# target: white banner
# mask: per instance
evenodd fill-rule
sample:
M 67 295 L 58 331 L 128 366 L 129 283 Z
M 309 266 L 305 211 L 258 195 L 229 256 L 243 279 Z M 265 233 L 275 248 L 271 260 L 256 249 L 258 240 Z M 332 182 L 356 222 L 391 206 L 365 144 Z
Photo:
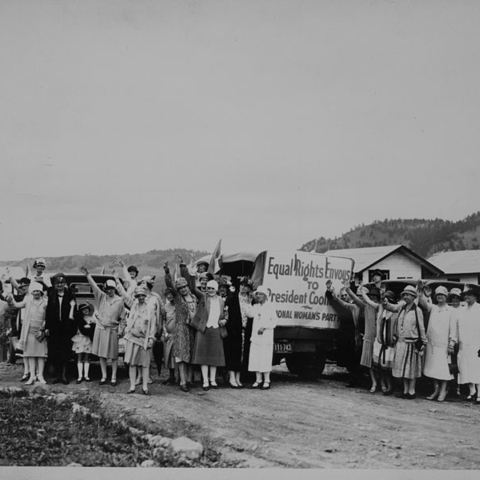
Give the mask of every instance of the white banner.
M 342 282 L 351 279 L 354 260 L 347 258 L 336 257 L 306 252 L 277 252 L 267 251 L 257 259 L 255 267 L 257 271 L 255 276 L 260 277 L 259 268 L 263 270 L 263 284 L 269 291 L 268 299 L 275 307 L 278 319 L 278 326 L 292 327 L 299 326 L 307 328 L 324 329 L 338 328 L 339 322 L 336 312 L 329 305 L 325 295 L 326 289 L 326 282 L 330 279 L 337 294 L 343 286 Z

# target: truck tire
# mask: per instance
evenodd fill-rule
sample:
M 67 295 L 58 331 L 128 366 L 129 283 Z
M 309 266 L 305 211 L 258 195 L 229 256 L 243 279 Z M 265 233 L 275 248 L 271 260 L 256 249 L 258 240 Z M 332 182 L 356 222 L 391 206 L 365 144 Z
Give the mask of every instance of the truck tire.
M 300 369 L 301 365 L 298 354 L 290 354 L 285 357 L 286 365 L 290 373 L 294 374 L 298 374 Z

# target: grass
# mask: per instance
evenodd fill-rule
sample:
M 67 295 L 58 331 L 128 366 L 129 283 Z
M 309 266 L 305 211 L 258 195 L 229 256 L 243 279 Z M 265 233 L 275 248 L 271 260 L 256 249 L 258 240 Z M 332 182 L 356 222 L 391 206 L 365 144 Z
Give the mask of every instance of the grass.
M 138 424 L 126 417 L 119 421 L 106 414 L 99 400 L 95 395 L 83 394 L 57 404 L 54 396 L 17 396 L 0 398 L 0 466 L 65 466 L 75 462 L 84 466 L 131 467 L 138 466 L 146 460 L 153 460 L 152 466 L 163 467 L 208 467 L 225 466 L 216 452 L 208 448 L 202 458 L 195 462 L 171 457 L 165 449 L 153 450 L 142 432 L 131 431 L 130 427 L 138 428 Z M 75 403 L 87 408 L 75 411 Z M 151 430 L 151 434 L 162 434 Z

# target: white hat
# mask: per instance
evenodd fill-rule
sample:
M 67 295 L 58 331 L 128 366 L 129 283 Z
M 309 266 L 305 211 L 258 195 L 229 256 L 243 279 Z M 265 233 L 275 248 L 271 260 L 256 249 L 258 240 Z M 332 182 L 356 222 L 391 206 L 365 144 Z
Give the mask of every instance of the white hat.
M 207 283 L 206 287 L 209 288 L 214 288 L 216 292 L 218 289 L 219 285 L 217 281 L 213 280 L 211 280 Z
M 255 291 L 255 293 L 259 293 L 263 294 L 268 297 L 269 291 L 266 287 L 262 286 L 259 286 Z
M 439 295 L 443 295 L 447 297 L 448 295 L 448 291 L 446 287 L 442 286 L 438 286 L 435 290 L 435 296 Z
M 43 292 L 43 286 L 41 283 L 37 282 L 31 282 L 29 286 L 29 293 L 31 293 L 34 291 L 40 291 L 42 294 Z
M 108 279 L 105 283 L 104 287 L 105 289 L 112 288 L 116 289 L 116 282 L 114 280 Z

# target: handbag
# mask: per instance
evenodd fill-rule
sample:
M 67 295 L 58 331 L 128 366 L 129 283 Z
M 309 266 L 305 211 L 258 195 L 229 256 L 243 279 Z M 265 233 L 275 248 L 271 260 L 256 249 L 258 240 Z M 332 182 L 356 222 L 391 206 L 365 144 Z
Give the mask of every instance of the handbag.
M 417 312 L 417 308 L 415 305 L 415 311 L 416 323 L 418 335 L 418 339 L 416 341 L 415 339 L 414 345 L 417 352 L 419 352 L 423 346 L 423 341 L 422 341 L 420 332 L 418 316 Z

